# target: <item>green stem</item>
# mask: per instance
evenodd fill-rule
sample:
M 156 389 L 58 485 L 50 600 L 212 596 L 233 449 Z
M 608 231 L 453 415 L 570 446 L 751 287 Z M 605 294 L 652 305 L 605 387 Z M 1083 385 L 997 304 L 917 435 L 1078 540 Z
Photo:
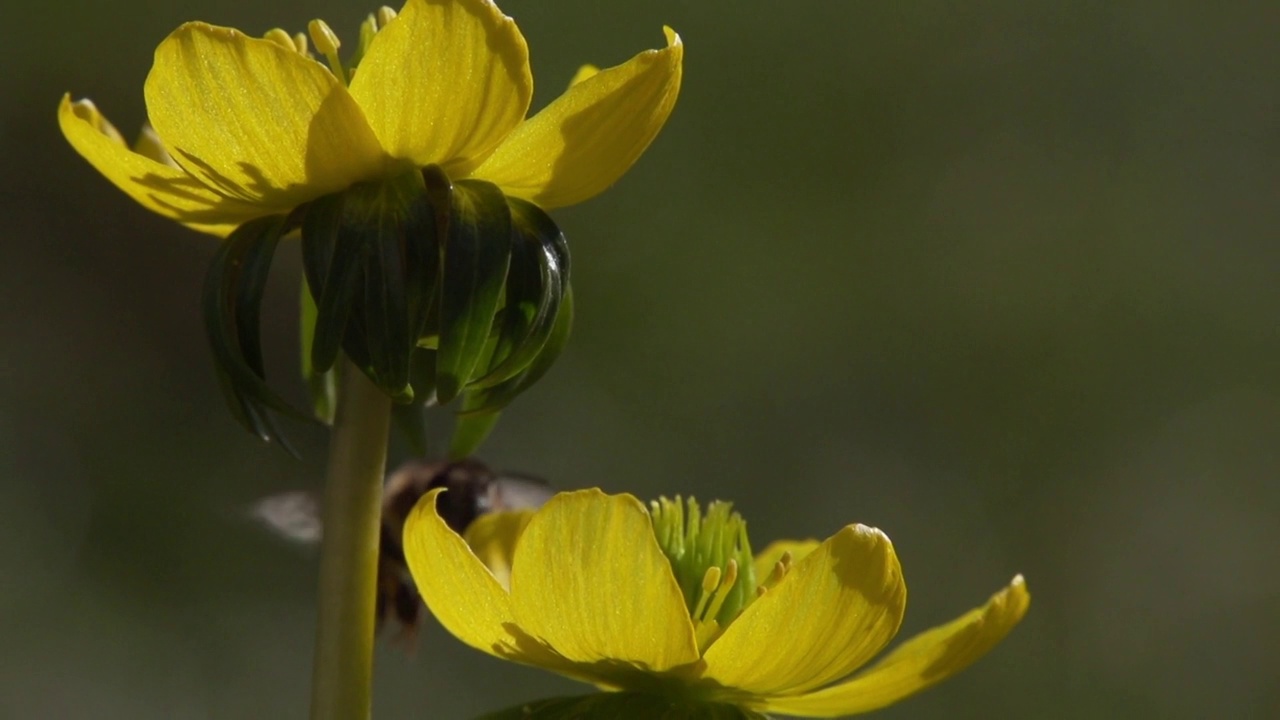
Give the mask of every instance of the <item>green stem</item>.
M 313 666 L 311 720 L 364 720 L 370 716 L 374 630 L 374 610 L 381 511 L 381 497 L 390 420 L 390 400 L 366 378 L 359 369 L 343 359 L 340 369 L 336 413 L 331 434 L 329 460 L 323 502 L 323 535 L 320 566 L 318 626 Z

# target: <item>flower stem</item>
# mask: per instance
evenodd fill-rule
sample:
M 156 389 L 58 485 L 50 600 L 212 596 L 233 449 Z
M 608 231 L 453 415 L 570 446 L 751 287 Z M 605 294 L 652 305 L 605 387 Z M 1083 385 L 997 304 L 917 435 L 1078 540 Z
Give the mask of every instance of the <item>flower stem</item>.
M 381 513 L 381 497 L 390 420 L 390 400 L 354 366 L 342 360 L 322 511 L 324 532 L 321 547 L 318 626 L 313 666 L 311 720 L 364 720 L 371 715 L 371 698 L 375 589 Z

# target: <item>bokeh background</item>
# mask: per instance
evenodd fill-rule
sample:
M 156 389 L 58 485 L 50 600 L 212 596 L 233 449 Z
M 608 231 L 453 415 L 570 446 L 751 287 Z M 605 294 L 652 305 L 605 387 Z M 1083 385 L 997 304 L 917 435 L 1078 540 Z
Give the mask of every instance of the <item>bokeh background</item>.
M 543 474 L 561 486 L 736 499 L 758 544 L 783 536 L 825 535 L 853 520 L 881 526 L 895 541 L 911 589 L 906 634 L 952 618 L 1023 572 L 1035 596 L 1029 617 L 1001 647 L 958 679 L 878 715 L 885 718 L 1262 718 L 1280 715 L 1280 282 L 1280 121 L 1280 13 L 1269 3 L 640 2 L 506 0 L 532 47 L 538 107 L 559 92 L 581 61 L 613 64 L 661 41 L 661 24 L 674 25 L 687 44 L 685 89 L 671 122 L 644 158 L 610 193 L 556 215 L 573 244 L 579 319 L 569 350 L 552 374 L 512 408 L 483 452 L 493 465 Z M 258 33 L 323 17 L 348 38 L 370 6 L 348 0 L 134 0 L 4 3 L 0 15 L 6 61 L 0 87 L 0 718 L 304 718 L 314 616 L 315 553 L 280 542 L 246 519 L 245 509 L 262 494 L 318 486 L 326 438 L 317 428 L 291 427 L 302 462 L 241 432 L 223 407 L 201 332 L 197 290 L 216 243 L 137 208 L 69 150 L 55 127 L 61 93 L 92 97 L 128 136 L 143 120 L 142 85 L 155 44 L 182 21 L 197 18 Z M 377 659 L 378 718 L 461 718 L 578 686 L 471 652 L 429 623 L 413 656 L 384 644 Z M 265 322 L 272 370 L 295 399 L 297 250 L 279 261 Z

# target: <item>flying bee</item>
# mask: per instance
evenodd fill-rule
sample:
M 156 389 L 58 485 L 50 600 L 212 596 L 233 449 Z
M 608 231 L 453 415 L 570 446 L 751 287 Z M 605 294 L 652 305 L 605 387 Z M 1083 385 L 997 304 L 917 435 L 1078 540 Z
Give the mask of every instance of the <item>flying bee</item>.
M 403 550 L 402 533 L 407 516 L 422 496 L 431 490 L 442 487 L 448 490 L 437 498 L 437 512 L 456 533 L 463 534 L 474 519 L 491 512 L 537 509 L 555 493 L 546 481 L 532 476 L 495 472 L 474 458 L 451 462 L 407 461 L 389 475 L 384 483 L 375 605 L 375 626 L 380 631 L 389 617 L 400 626 L 400 635 L 409 641 L 415 635 L 421 618 L 422 602 L 408 569 Z M 265 497 L 253 506 L 251 514 L 273 531 L 288 539 L 306 544 L 318 544 L 323 534 L 319 499 L 313 492 L 295 491 Z

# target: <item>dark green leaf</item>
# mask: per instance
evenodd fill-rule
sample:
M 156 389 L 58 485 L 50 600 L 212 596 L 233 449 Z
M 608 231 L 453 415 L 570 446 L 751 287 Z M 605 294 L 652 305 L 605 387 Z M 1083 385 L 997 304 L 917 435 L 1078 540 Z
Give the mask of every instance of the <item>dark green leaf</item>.
M 389 394 L 402 401 L 410 400 L 409 372 L 410 354 L 417 341 L 417 318 L 411 323 L 409 290 L 410 282 L 407 264 L 410 244 L 417 245 L 421 235 L 432 232 L 433 220 L 426 199 L 422 176 L 417 173 L 408 173 L 391 180 L 367 185 L 358 185 L 348 190 L 347 209 L 342 218 L 342 233 L 363 236 L 366 250 L 364 289 L 364 325 L 366 344 L 375 381 Z M 415 273 L 413 287 L 418 288 L 424 281 Z
M 448 234 L 444 244 L 440 294 L 440 319 L 436 391 L 440 403 L 447 403 L 455 397 L 472 377 L 483 355 L 501 296 L 510 261 L 512 241 L 511 216 L 504 196 L 496 186 L 482 181 L 461 181 L 454 184 Z
M 552 331 L 538 356 L 523 372 L 500 384 L 490 388 L 466 392 L 457 418 L 450 453 L 451 457 L 463 457 L 473 453 L 483 442 L 496 423 L 500 412 L 518 396 L 541 379 L 554 363 L 566 344 L 571 331 L 573 316 L 572 290 L 567 288 Z
M 317 372 L 311 362 L 312 354 L 312 345 L 317 315 L 316 304 L 305 275 L 301 281 L 300 296 L 301 370 L 307 383 L 315 417 L 327 425 L 332 424 L 336 407 L 336 367 L 324 372 Z
M 439 292 L 438 284 L 444 243 L 449 232 L 453 186 L 448 178 L 438 166 L 431 165 L 423 170 L 422 175 L 425 190 L 420 200 L 421 207 L 415 216 L 412 229 L 406 236 L 406 263 L 410 273 L 408 283 L 411 322 L 416 338 L 438 334 Z
M 304 206 L 301 227 L 301 245 L 304 275 L 307 282 L 314 292 L 313 300 L 318 301 L 329 274 L 344 204 L 341 192 L 316 199 Z
M 312 202 L 302 226 L 303 258 L 313 295 L 317 296 L 317 314 L 311 350 L 311 365 L 316 372 L 323 372 L 332 368 L 347 335 L 347 321 L 363 280 L 364 238 L 358 234 L 342 232 L 343 196 L 335 195 Z
M 525 369 L 539 353 L 553 330 L 567 282 L 568 250 L 564 236 L 549 216 L 531 203 L 509 198 L 515 233 L 511 267 L 508 274 L 505 296 L 506 304 L 500 316 L 498 340 L 492 354 L 489 371 L 481 378 L 469 384 L 469 388 L 484 388 L 506 381 Z
M 273 410 L 306 421 L 312 418 L 292 407 L 266 384 L 261 350 L 259 320 L 261 302 L 275 249 L 279 239 L 287 229 L 284 216 L 270 216 L 250 221 L 238 228 L 223 242 L 210 265 L 205 281 L 202 303 L 207 334 L 214 357 L 220 383 L 233 414 L 247 429 L 265 440 L 275 439 L 288 449 L 267 410 Z
M 377 237 L 370 239 L 369 247 L 373 252 L 366 265 L 364 285 L 365 294 L 364 311 L 366 342 L 375 381 L 384 391 L 393 396 L 412 396 L 408 387 L 409 373 L 409 355 L 416 339 L 410 339 L 404 270 L 400 248 L 400 235 L 397 227 L 379 223 Z

